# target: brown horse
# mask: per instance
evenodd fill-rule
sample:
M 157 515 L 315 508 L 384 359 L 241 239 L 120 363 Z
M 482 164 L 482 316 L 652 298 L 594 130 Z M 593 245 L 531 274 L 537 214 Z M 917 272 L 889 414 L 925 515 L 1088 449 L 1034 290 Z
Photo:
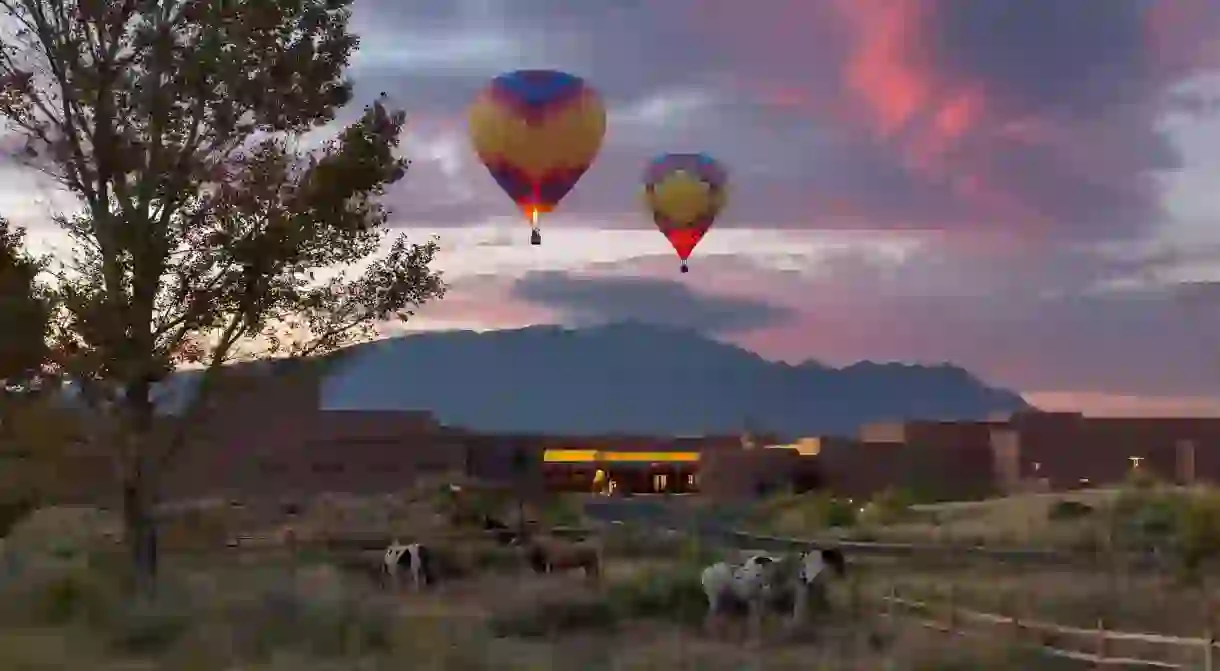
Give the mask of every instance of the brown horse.
M 601 549 L 596 543 L 587 541 L 574 542 L 547 536 L 526 538 L 522 544 L 527 562 L 536 573 L 551 573 L 562 570 L 583 569 L 585 576 L 593 581 L 600 577 L 602 564 Z

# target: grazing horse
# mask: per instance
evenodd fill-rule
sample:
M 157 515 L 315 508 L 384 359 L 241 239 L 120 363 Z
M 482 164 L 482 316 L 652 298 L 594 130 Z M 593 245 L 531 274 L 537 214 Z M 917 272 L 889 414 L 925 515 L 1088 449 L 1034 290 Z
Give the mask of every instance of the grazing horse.
M 790 613 L 790 625 L 794 628 L 807 620 L 810 597 L 816 598 L 821 606 L 826 606 L 825 584 L 828 574 L 843 576 L 846 572 L 846 563 L 841 550 L 826 549 L 778 557 L 766 554 L 751 555 L 741 564 L 721 562 L 706 567 L 701 574 L 701 585 L 710 605 L 705 625 L 710 631 L 724 615 L 744 613 L 748 616 L 751 638 L 758 640 L 761 636 L 762 619 L 767 610 Z
M 435 577 L 433 557 L 430 548 L 420 543 L 402 544 L 395 538 L 386 550 L 384 555 L 383 570 L 396 592 L 401 589 L 400 574 L 405 568 L 411 576 L 413 588 L 417 591 L 435 583 Z
M 514 544 L 523 546 L 528 564 L 536 573 L 551 573 L 559 570 L 582 569 L 587 578 L 594 580 L 600 577 L 602 564 L 600 547 L 594 543 L 584 542 L 573 542 L 551 537 L 539 537 L 514 540 Z

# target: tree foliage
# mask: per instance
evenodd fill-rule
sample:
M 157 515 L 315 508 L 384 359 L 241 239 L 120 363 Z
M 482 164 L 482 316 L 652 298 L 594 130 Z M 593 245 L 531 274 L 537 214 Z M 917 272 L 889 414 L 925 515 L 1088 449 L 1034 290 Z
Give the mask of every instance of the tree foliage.
M 0 218 L 0 380 L 8 391 L 16 392 L 28 389 L 34 382 L 40 379 L 49 361 L 48 339 L 52 304 L 49 294 L 38 279 L 47 261 L 29 254 L 25 248 L 25 229 L 13 227 L 7 219 Z
M 307 139 L 328 133 L 339 109 L 351 102 L 352 86 L 343 73 L 359 39 L 349 31 L 349 0 L 0 0 L 10 22 L 0 44 L 0 115 L 25 138 L 22 162 L 50 176 L 80 200 L 81 209 L 58 218 L 75 245 L 56 290 L 59 301 L 53 342 L 67 373 L 93 408 L 110 409 L 124 437 L 125 479 L 146 476 L 152 418 L 151 389 L 180 364 L 201 364 L 208 370 L 182 427 L 206 412 L 209 384 L 222 364 L 245 355 L 319 355 L 371 336 L 378 321 L 409 318 L 416 307 L 444 295 L 443 281 L 432 267 L 437 241 L 413 244 L 401 236 L 385 246 L 387 211 L 378 198 L 406 174 L 408 162 L 395 155 L 405 116 L 379 99 L 332 139 L 310 149 Z
M 1 0 L 18 25 L 0 56 L 0 112 L 27 140 L 25 159 L 81 198 L 84 208 L 60 222 L 76 243 L 69 278 L 60 287 L 65 309 L 59 344 L 75 355 L 78 378 L 117 381 L 124 387 L 157 381 L 181 363 L 219 364 L 246 351 L 237 345 L 254 341 L 271 354 L 319 354 L 368 336 L 376 321 L 409 316 L 413 308 L 444 293 L 441 278 L 429 268 L 437 248 L 435 242 L 414 246 L 401 237 L 358 278 L 342 272 L 323 282 L 316 278 L 325 270 L 350 266 L 375 254 L 383 240 L 387 212 L 377 197 L 405 174 L 408 163 L 394 155 L 405 116 L 378 101 L 333 140 L 310 152 L 300 148 L 300 135 L 328 124 L 352 95 L 343 71 L 358 39 L 348 31 L 350 0 L 211 1 Z

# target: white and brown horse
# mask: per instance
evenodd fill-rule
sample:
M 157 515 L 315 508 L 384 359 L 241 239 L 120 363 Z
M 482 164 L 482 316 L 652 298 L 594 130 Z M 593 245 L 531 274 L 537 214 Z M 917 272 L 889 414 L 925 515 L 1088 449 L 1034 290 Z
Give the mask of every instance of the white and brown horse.
M 842 551 L 835 549 L 822 549 L 787 555 L 754 554 L 740 564 L 721 562 L 706 567 L 701 574 L 701 585 L 708 600 L 707 629 L 714 629 L 726 615 L 743 614 L 748 617 L 751 638 L 758 640 L 761 636 L 762 621 L 765 613 L 777 611 L 789 615 L 789 624 L 793 629 L 807 622 L 812 599 L 822 608 L 829 606 L 826 596 L 826 581 L 830 576 L 840 577 L 846 575 L 846 563 Z

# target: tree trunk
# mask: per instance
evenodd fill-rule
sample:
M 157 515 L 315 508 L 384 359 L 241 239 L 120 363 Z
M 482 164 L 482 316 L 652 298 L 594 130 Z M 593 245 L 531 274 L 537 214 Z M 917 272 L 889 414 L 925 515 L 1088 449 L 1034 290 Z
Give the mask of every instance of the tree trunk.
M 136 588 L 142 593 L 148 593 L 153 590 L 158 570 L 158 543 L 156 525 L 152 515 L 151 498 L 147 489 L 147 482 L 141 468 L 136 466 L 122 485 L 122 504 L 125 538 L 136 582 Z
M 141 381 L 131 385 L 125 396 L 127 407 L 131 414 L 132 421 L 130 426 L 132 433 L 124 438 L 134 441 L 135 449 L 122 485 L 122 501 L 125 537 L 132 564 L 137 590 L 142 594 L 149 595 L 153 593 L 159 566 L 157 529 L 153 511 L 155 500 L 155 473 L 149 473 L 150 459 L 147 449 L 153 438 L 153 416 L 151 400 L 151 384 L 147 381 Z

